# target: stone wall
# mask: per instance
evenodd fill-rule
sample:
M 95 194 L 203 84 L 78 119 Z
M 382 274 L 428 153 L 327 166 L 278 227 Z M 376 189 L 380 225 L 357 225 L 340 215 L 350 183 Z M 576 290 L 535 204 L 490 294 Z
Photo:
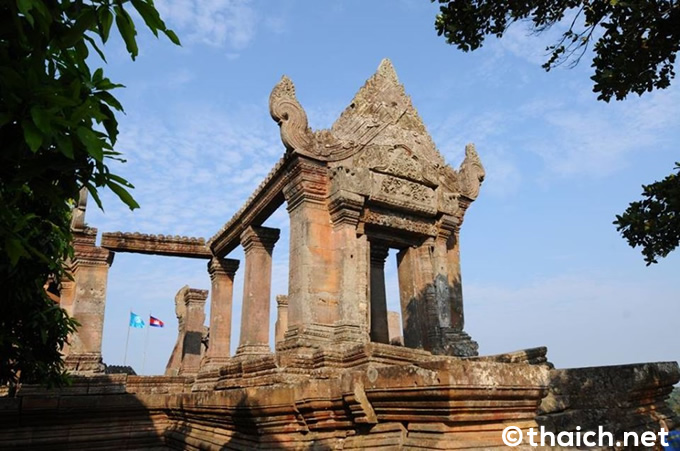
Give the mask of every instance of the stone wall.
M 504 448 L 500 432 L 510 424 L 525 430 L 542 425 L 553 431 L 573 430 L 579 424 L 584 431 L 601 425 L 612 432 L 658 430 L 661 423 L 674 428 L 678 423 L 664 402 L 680 375 L 677 363 L 664 363 L 563 370 L 552 370 L 550 364 L 510 363 L 477 359 L 423 358 L 413 364 L 391 365 L 360 364 L 351 370 L 338 370 L 333 377 L 300 377 L 287 373 L 241 377 L 234 386 L 203 392 L 192 391 L 193 378 L 114 375 L 76 378 L 72 386 L 54 392 L 34 387 L 22 387 L 16 398 L 0 397 L 0 449 L 173 449 L 196 450 L 251 449 L 477 449 Z M 519 360 L 518 353 L 508 359 Z

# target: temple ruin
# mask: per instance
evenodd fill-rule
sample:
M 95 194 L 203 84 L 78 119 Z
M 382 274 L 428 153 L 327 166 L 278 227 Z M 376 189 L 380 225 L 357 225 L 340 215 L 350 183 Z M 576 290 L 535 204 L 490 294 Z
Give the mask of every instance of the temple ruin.
M 82 324 L 65 351 L 66 363 L 75 376 L 73 385 L 54 392 L 31 386 L 22 386 L 15 397 L 0 397 L 0 448 L 63 449 L 369 449 L 483 449 L 503 447 L 501 432 L 511 424 L 524 431 L 540 425 L 556 431 L 591 430 L 604 425 L 615 433 L 675 428 L 680 424 L 664 402 L 680 375 L 677 362 L 557 370 L 548 362 L 546 348 L 541 347 L 492 356 L 479 356 L 477 343 L 465 332 L 459 241 L 466 211 L 477 198 L 486 172 L 473 145 L 466 146 L 464 159 L 458 170 L 448 165 L 436 147 L 389 62 L 385 59 L 329 130 L 312 131 L 290 80 L 283 76 L 268 99 L 271 116 L 280 128 L 283 156 L 243 206 L 211 239 L 128 233 L 104 233 L 96 246 L 97 229 L 85 226 L 86 196 L 82 195 L 73 217 L 75 255 L 69 266 L 74 279 L 61 281 L 60 304 Z M 106 373 L 101 353 L 108 270 L 117 251 L 205 259 L 209 292 L 184 286 L 174 301 L 180 328 L 163 377 Z M 272 257 L 281 232 L 263 224 L 284 203 L 290 219 L 288 293 L 271 293 Z M 389 250 L 396 250 L 401 313 L 387 311 L 384 266 Z M 232 307 L 241 302 L 240 337 L 232 337 Z M 244 271 L 243 297 L 233 292 L 236 271 Z M 244 262 L 228 257 L 240 245 L 245 253 Z M 205 328 L 204 303 L 210 302 L 209 328 Z M 277 311 L 275 324 L 269 322 L 271 308 Z M 230 352 L 233 340 L 239 340 L 234 356 Z M 274 331 L 275 341 L 270 345 L 270 327 Z

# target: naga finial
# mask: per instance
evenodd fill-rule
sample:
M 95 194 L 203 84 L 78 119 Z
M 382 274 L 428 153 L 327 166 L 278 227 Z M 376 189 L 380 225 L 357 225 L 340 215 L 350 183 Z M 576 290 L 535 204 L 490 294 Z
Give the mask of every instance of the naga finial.
M 296 150 L 305 153 L 314 153 L 315 142 L 313 134 L 308 125 L 307 115 L 295 96 L 295 88 L 291 80 L 284 75 L 281 80 L 277 83 L 270 94 L 269 103 L 270 114 L 273 119 L 280 127 L 281 138 L 284 145 L 290 151 Z
M 470 143 L 466 145 L 465 152 L 465 157 L 459 169 L 461 193 L 465 196 L 472 200 L 475 200 L 479 194 L 480 187 L 485 177 L 485 171 L 478 154 L 477 153 L 474 144 Z
M 72 214 L 71 223 L 70 227 L 72 231 L 81 231 L 85 229 L 85 217 L 87 202 L 88 195 L 88 191 L 86 187 L 82 187 L 80 190 L 78 200 L 76 206 L 72 210 Z

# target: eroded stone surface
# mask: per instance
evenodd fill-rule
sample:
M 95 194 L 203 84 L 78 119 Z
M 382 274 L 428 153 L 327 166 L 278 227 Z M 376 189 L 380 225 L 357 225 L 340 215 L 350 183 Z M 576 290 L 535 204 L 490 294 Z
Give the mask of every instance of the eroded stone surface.
M 144 254 L 174 256 L 192 258 L 210 259 L 212 255 L 206 246 L 203 238 L 180 236 L 142 234 L 137 232 L 133 233 L 113 232 L 102 234 L 101 246 L 112 251 L 119 252 L 128 252 Z

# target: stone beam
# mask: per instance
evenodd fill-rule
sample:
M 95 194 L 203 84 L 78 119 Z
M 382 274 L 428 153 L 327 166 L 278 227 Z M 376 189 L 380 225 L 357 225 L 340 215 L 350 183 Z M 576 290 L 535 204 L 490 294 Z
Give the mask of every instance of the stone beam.
M 286 169 L 289 155 L 287 154 L 280 160 L 237 213 L 223 226 L 219 232 L 209 239 L 207 245 L 216 257 L 224 257 L 240 245 L 241 234 L 249 227 L 262 225 L 270 215 L 276 211 L 285 201 L 283 190 L 288 178 Z
M 157 255 L 174 256 L 190 258 L 206 259 L 210 259 L 212 255 L 203 238 L 174 236 L 166 235 L 154 235 L 137 233 L 133 233 L 114 232 L 112 233 L 102 233 L 101 247 L 116 252 L 124 252 Z

